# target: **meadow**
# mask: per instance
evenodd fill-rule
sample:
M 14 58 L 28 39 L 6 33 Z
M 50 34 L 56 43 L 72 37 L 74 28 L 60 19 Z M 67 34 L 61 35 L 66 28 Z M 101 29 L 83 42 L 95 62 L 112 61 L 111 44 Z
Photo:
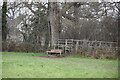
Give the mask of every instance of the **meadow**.
M 7 52 L 3 52 L 2 55 L 3 62 L 2 65 L 2 77 L 5 78 L 117 78 L 118 76 L 118 60 L 100 59 L 84 58 L 71 56 L 69 57 L 56 58 L 52 58 L 40 57 L 43 56 L 47 56 L 46 54 L 42 53 L 23 53 Z

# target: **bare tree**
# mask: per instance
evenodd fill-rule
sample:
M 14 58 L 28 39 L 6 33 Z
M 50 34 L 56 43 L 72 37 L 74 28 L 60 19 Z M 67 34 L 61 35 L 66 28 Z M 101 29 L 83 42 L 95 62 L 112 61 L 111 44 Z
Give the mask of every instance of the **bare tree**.
M 52 44 L 53 46 L 56 42 L 58 38 L 59 40 L 60 30 L 60 26 L 61 28 L 60 22 L 60 18 L 61 16 L 59 14 L 59 8 L 57 3 L 55 2 L 51 2 L 49 5 L 49 17 L 51 28 L 51 40 L 52 38 L 51 42 L 52 40 Z
M 2 41 L 6 41 L 8 32 L 7 27 L 7 13 L 6 15 L 7 11 L 7 2 L 3 2 L 2 11 Z

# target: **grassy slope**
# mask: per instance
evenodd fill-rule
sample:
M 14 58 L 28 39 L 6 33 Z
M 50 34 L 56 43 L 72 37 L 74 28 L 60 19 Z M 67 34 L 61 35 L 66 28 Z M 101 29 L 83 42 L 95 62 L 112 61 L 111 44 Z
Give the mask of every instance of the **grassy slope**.
M 10 78 L 116 78 L 118 74 L 117 75 L 118 67 L 117 69 L 118 65 L 117 60 L 98 60 L 94 59 L 80 58 L 57 58 L 53 59 L 49 58 L 44 58 L 32 56 L 19 55 L 13 54 L 3 54 L 3 78 L 9 77 Z

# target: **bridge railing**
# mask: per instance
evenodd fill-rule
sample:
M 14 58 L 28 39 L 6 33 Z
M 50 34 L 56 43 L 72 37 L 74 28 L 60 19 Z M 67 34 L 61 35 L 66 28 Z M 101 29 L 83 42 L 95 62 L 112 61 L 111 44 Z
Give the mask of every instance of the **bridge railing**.
M 58 39 L 57 44 L 54 45 L 59 47 L 57 48 L 61 48 L 65 50 L 66 52 L 66 50 L 70 51 L 74 48 L 76 50 L 80 49 L 78 48 L 84 48 L 82 47 L 87 48 L 98 48 L 104 46 L 106 46 L 112 49 L 118 50 L 116 49 L 118 49 L 117 44 L 117 42 L 112 42 L 98 41 L 93 41 L 85 40 L 81 40 L 67 39 Z

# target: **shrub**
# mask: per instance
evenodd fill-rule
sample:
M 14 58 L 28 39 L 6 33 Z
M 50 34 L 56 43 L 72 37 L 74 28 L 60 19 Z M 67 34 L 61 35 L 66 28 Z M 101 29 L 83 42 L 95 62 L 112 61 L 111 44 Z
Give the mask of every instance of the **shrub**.
M 117 51 L 110 48 L 106 46 L 104 46 L 100 48 L 96 48 L 95 51 L 96 55 L 100 56 L 99 57 L 99 58 L 104 59 L 116 59 L 117 57 Z M 93 51 L 93 53 L 94 53 L 94 52 Z
M 2 51 L 15 52 L 33 52 L 37 53 L 47 51 L 43 48 L 45 47 L 43 47 L 39 44 L 34 44 L 23 42 L 19 42 L 9 41 L 5 41 L 7 42 L 2 42 Z
M 80 50 L 74 51 L 76 53 L 74 54 L 82 57 L 90 57 L 98 59 L 117 59 L 117 53 L 118 55 L 117 50 L 112 49 L 107 46 L 101 46 L 103 47 L 95 48 L 91 51 L 87 50 L 83 50 L 85 49 L 83 48 L 78 49 Z

